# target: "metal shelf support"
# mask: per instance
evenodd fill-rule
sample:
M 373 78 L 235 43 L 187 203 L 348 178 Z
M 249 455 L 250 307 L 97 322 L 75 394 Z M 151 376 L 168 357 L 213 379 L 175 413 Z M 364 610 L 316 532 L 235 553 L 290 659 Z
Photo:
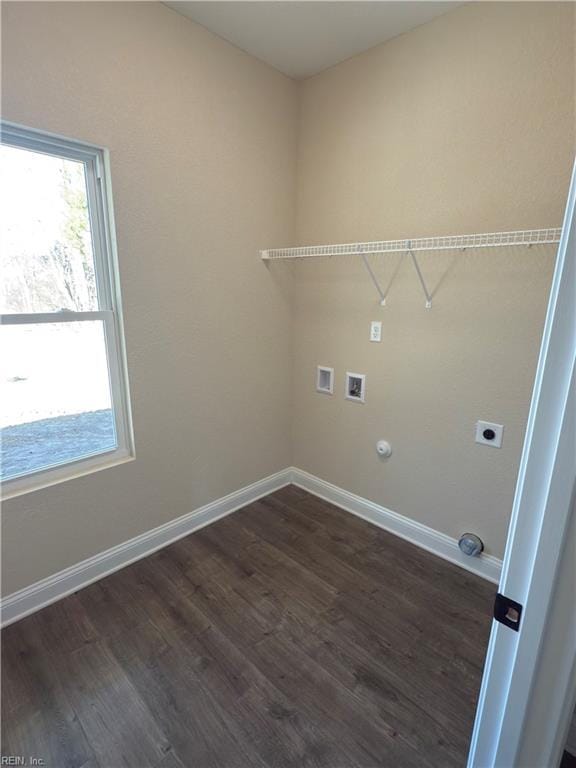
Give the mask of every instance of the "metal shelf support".
M 411 258 L 416 271 L 423 291 L 426 299 L 425 305 L 426 309 L 432 309 L 432 296 L 428 289 L 421 270 L 417 259 L 415 254 L 412 250 L 408 242 L 408 252 Z
M 361 252 L 361 257 L 365 267 L 379 295 L 380 299 L 380 305 L 385 307 L 386 303 L 386 293 L 382 289 L 376 276 L 370 264 L 369 263 L 365 253 Z
M 423 292 L 425 296 L 427 310 L 432 307 L 432 295 L 426 284 L 416 253 L 420 251 L 428 251 L 465 250 L 473 248 L 490 248 L 544 245 L 554 245 L 560 242 L 561 228 L 547 228 L 530 230 L 421 238 L 409 240 L 397 240 L 310 246 L 262 250 L 259 254 L 263 260 L 295 260 L 311 258 L 339 256 L 360 256 L 372 282 L 378 293 L 380 305 L 385 306 L 390 284 L 384 290 L 368 260 L 368 255 L 382 255 L 388 253 L 409 254 L 417 274 Z

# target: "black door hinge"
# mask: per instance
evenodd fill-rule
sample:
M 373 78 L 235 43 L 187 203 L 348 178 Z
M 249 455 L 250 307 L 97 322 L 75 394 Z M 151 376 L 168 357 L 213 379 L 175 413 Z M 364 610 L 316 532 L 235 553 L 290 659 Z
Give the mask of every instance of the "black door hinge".
M 521 614 L 523 609 L 522 605 L 497 592 L 494 605 L 494 618 L 504 625 L 516 631 L 519 630 Z

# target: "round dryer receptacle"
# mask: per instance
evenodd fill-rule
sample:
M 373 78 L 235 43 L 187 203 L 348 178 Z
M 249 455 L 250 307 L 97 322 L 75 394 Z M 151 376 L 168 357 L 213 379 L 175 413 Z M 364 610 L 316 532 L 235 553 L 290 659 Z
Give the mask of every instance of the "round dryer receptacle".
M 465 533 L 459 538 L 458 544 L 461 551 L 468 556 L 478 556 L 483 551 L 484 547 L 482 540 L 475 534 L 471 533 Z

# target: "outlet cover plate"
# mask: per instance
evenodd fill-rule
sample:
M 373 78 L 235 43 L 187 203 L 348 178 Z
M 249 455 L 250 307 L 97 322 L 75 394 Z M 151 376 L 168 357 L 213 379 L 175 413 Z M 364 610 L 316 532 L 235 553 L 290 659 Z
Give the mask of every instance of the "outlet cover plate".
M 346 372 L 346 384 L 345 395 L 346 399 L 354 402 L 365 403 L 365 398 L 366 376 L 367 375 L 350 372 Z
M 372 321 L 370 327 L 370 342 L 381 342 L 382 326 L 382 321 Z
M 504 426 L 503 425 L 484 421 L 478 421 L 476 424 L 476 428 L 475 439 L 477 443 L 500 449 L 502 445 Z
M 331 395 L 333 394 L 334 380 L 334 368 L 326 366 L 317 366 L 316 387 L 317 392 Z

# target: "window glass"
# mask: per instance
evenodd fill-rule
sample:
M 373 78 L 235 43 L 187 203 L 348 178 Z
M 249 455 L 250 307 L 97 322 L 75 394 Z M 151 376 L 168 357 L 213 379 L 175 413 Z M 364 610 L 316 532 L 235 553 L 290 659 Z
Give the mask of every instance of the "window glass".
M 2 437 L 1 441 L 2 477 L 6 479 L 117 448 L 107 363 L 104 322 L 100 321 L 77 322 L 10 325 L 0 326 L 0 392 Z
M 107 150 L 0 121 L 0 401 L 0 478 L 3 499 L 133 459 L 133 442 L 114 236 Z
M 5 145 L 0 145 L 0 170 L 2 181 L 0 186 L 1 238 L 0 270 L 2 277 L 0 291 L 0 313 L 31 313 L 63 310 L 82 311 L 96 310 L 98 305 L 84 163 L 73 160 Z

